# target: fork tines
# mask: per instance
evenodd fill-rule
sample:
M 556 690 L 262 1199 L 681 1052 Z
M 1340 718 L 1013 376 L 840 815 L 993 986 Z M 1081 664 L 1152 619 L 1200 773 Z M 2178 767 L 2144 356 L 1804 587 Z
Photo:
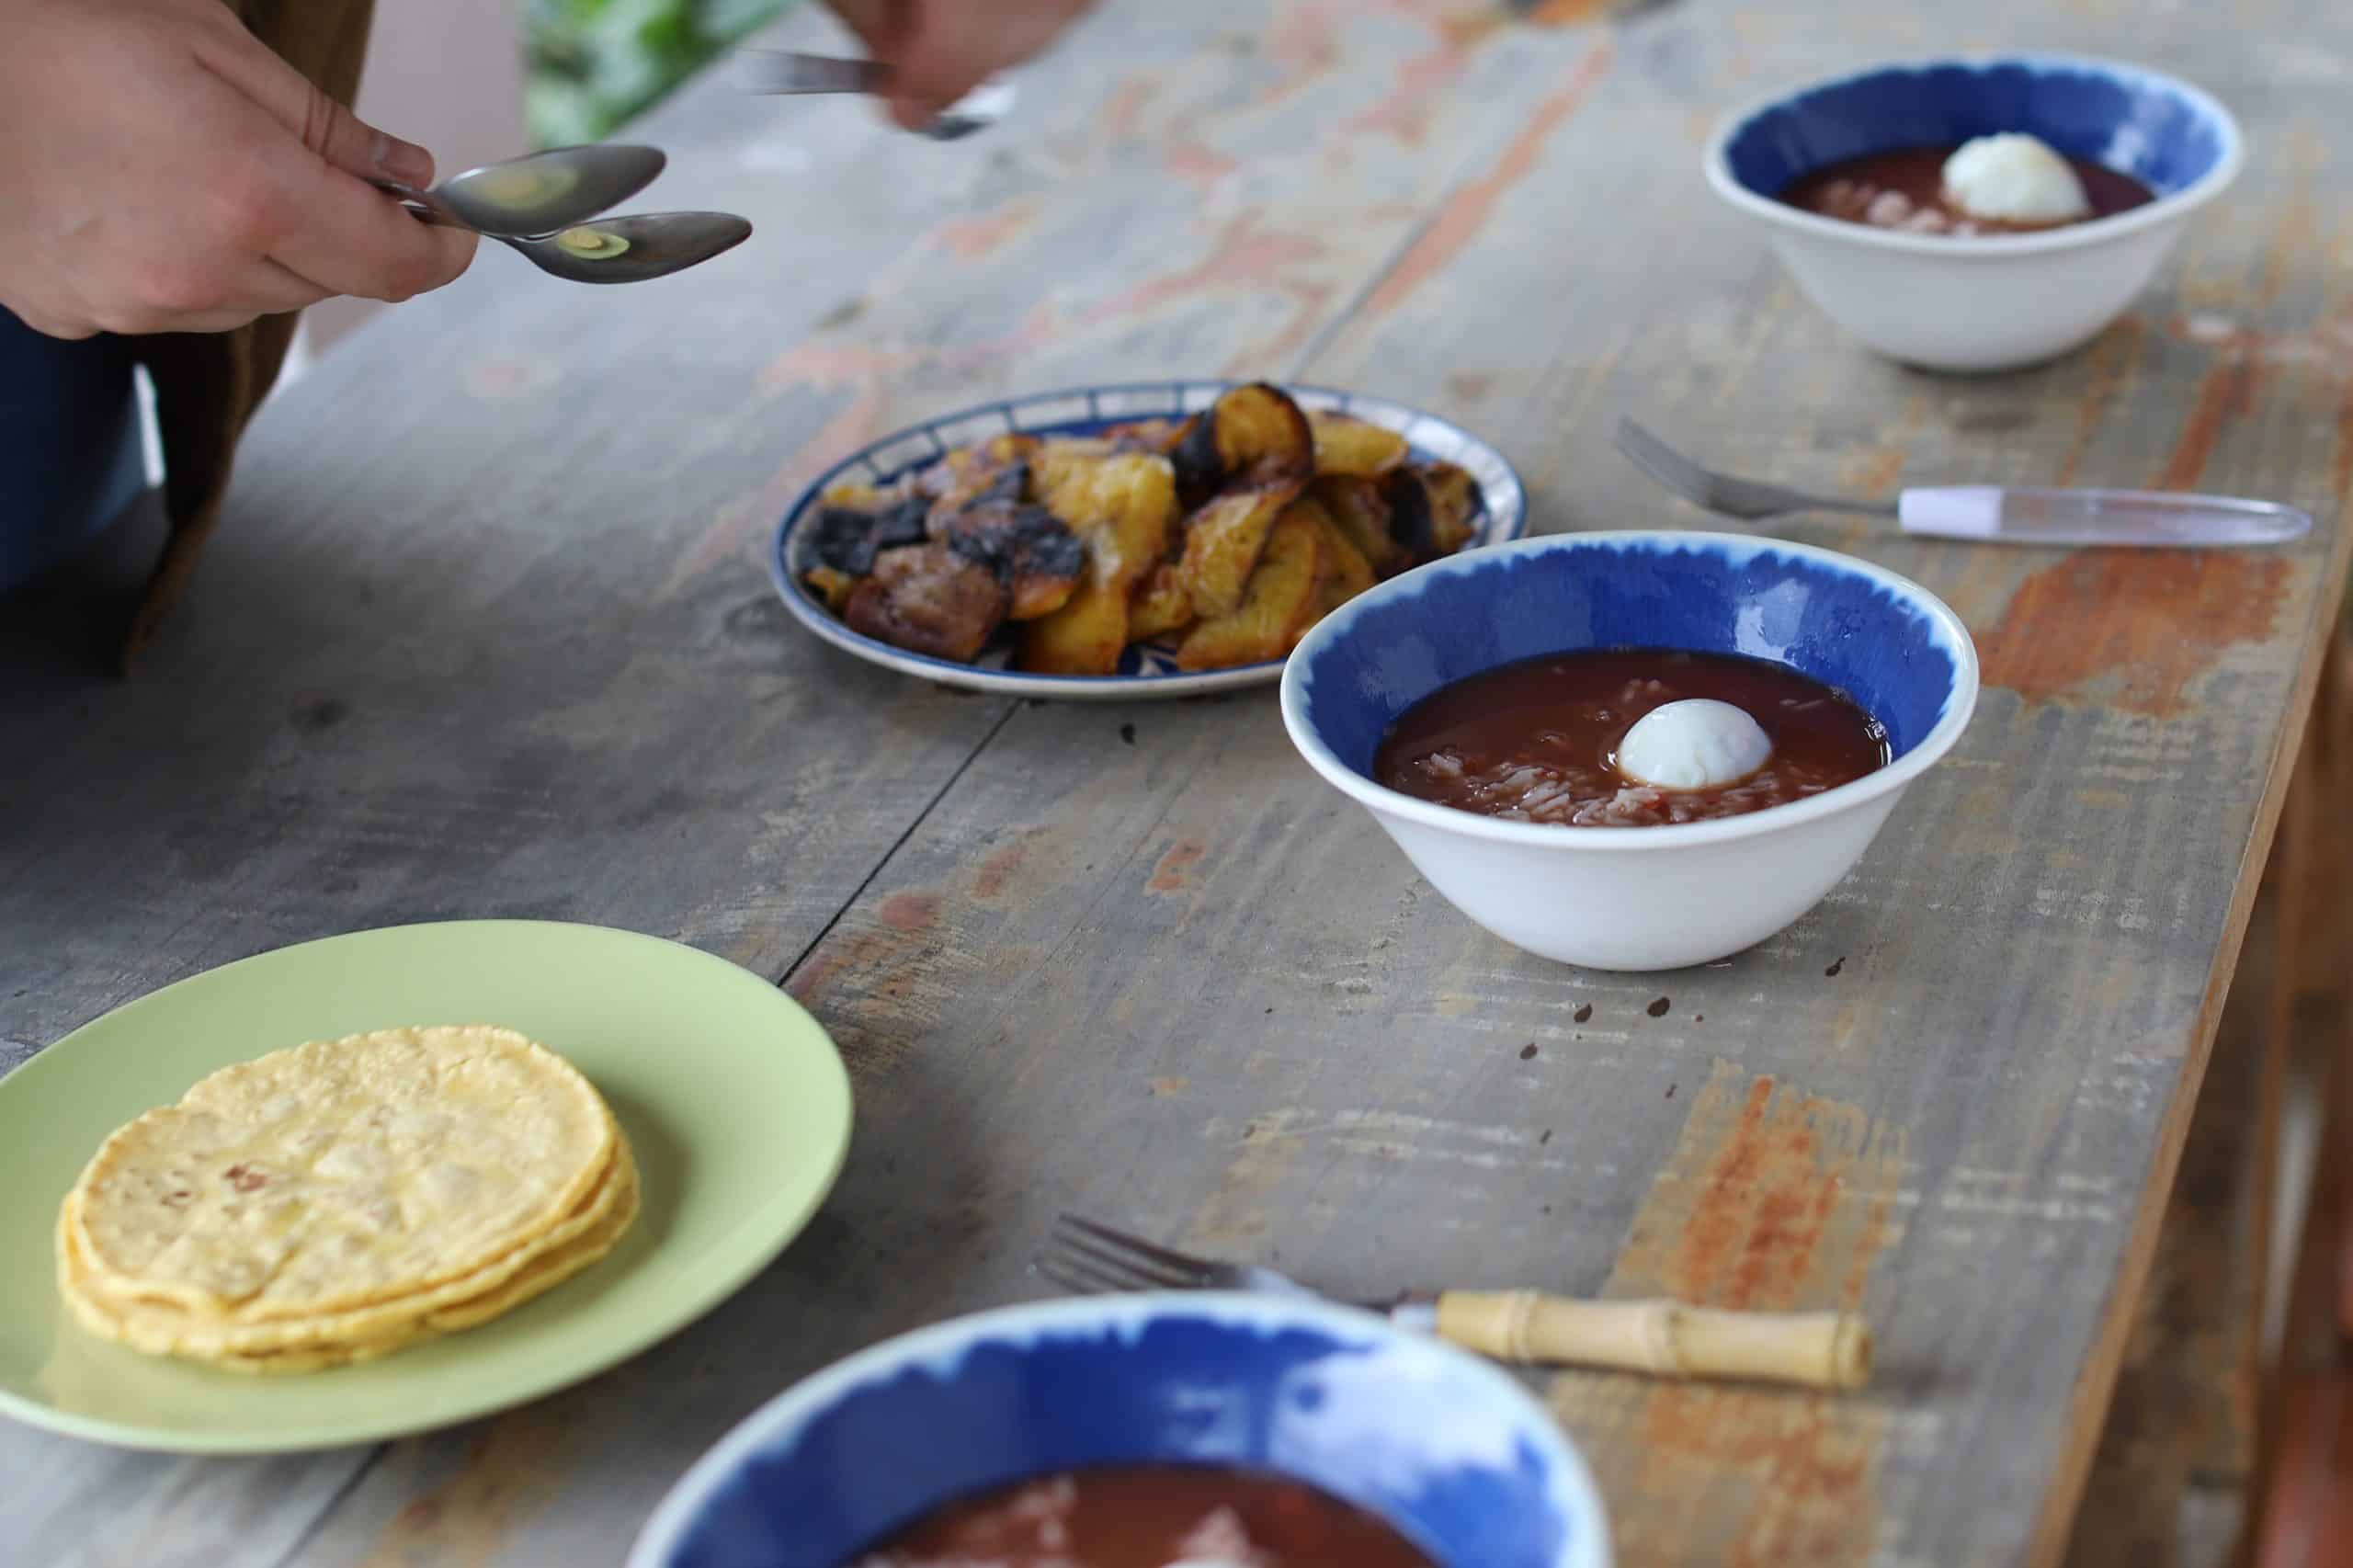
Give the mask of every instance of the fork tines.
M 1081 1294 L 1202 1288 L 1211 1282 L 1211 1265 L 1074 1214 L 1061 1214 L 1035 1264 L 1036 1272 L 1059 1286 Z
M 1630 416 L 1620 416 L 1615 443 L 1621 453 L 1663 486 L 1702 506 L 1709 506 L 1714 498 L 1716 476 L 1673 449 Z

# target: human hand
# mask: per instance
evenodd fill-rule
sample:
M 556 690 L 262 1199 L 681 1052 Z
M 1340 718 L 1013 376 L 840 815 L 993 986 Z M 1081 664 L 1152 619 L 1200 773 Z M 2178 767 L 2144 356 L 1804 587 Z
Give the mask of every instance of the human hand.
M 420 223 L 364 180 L 376 175 L 420 186 L 432 182 L 430 154 L 367 127 L 257 41 L 220 0 L 0 0 L 0 301 L 35 329 L 57 336 L 224 330 L 342 293 L 394 301 L 449 282 L 466 268 L 476 243 L 472 233 Z
M 1089 7 L 1093 0 L 828 0 L 875 58 L 892 68 L 891 113 L 901 127 L 918 130 L 990 75 L 1040 53 L 1070 22 Z

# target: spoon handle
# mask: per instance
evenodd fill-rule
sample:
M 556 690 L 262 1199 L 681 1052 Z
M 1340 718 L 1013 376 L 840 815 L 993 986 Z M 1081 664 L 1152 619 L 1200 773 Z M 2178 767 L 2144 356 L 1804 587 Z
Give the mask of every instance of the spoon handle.
M 787 51 L 749 50 L 741 51 L 745 89 L 756 93 L 787 95 L 870 93 L 881 91 L 889 82 L 890 68 L 875 61 L 828 57 Z
M 398 199 L 420 221 L 460 229 L 474 228 L 456 214 L 435 192 L 408 186 L 396 181 L 378 178 L 369 183 Z

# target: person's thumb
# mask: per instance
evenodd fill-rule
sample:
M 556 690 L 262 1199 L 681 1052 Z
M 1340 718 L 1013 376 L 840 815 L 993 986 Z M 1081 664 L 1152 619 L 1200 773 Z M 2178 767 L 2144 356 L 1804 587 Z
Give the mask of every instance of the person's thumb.
M 206 51 L 205 63 L 301 139 L 306 147 L 331 165 L 362 179 L 384 178 L 420 188 L 431 185 L 435 172 L 434 160 L 426 149 L 372 128 L 242 29 L 225 46 Z

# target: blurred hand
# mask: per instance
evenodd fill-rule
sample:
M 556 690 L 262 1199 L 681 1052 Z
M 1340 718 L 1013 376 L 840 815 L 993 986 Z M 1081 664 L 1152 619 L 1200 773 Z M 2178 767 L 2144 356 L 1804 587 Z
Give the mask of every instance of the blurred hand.
M 1072 20 L 1090 7 L 1093 0 L 829 0 L 835 9 L 863 41 L 872 57 L 893 68 L 891 113 L 902 127 L 917 130 L 990 75 L 1040 54 Z
M 474 236 L 418 222 L 362 179 L 377 174 L 421 186 L 433 179 L 428 153 L 363 125 L 252 37 L 220 0 L 0 0 L 0 301 L 38 331 L 70 339 L 96 334 L 223 330 L 341 293 L 395 301 L 450 281 L 467 267 Z

